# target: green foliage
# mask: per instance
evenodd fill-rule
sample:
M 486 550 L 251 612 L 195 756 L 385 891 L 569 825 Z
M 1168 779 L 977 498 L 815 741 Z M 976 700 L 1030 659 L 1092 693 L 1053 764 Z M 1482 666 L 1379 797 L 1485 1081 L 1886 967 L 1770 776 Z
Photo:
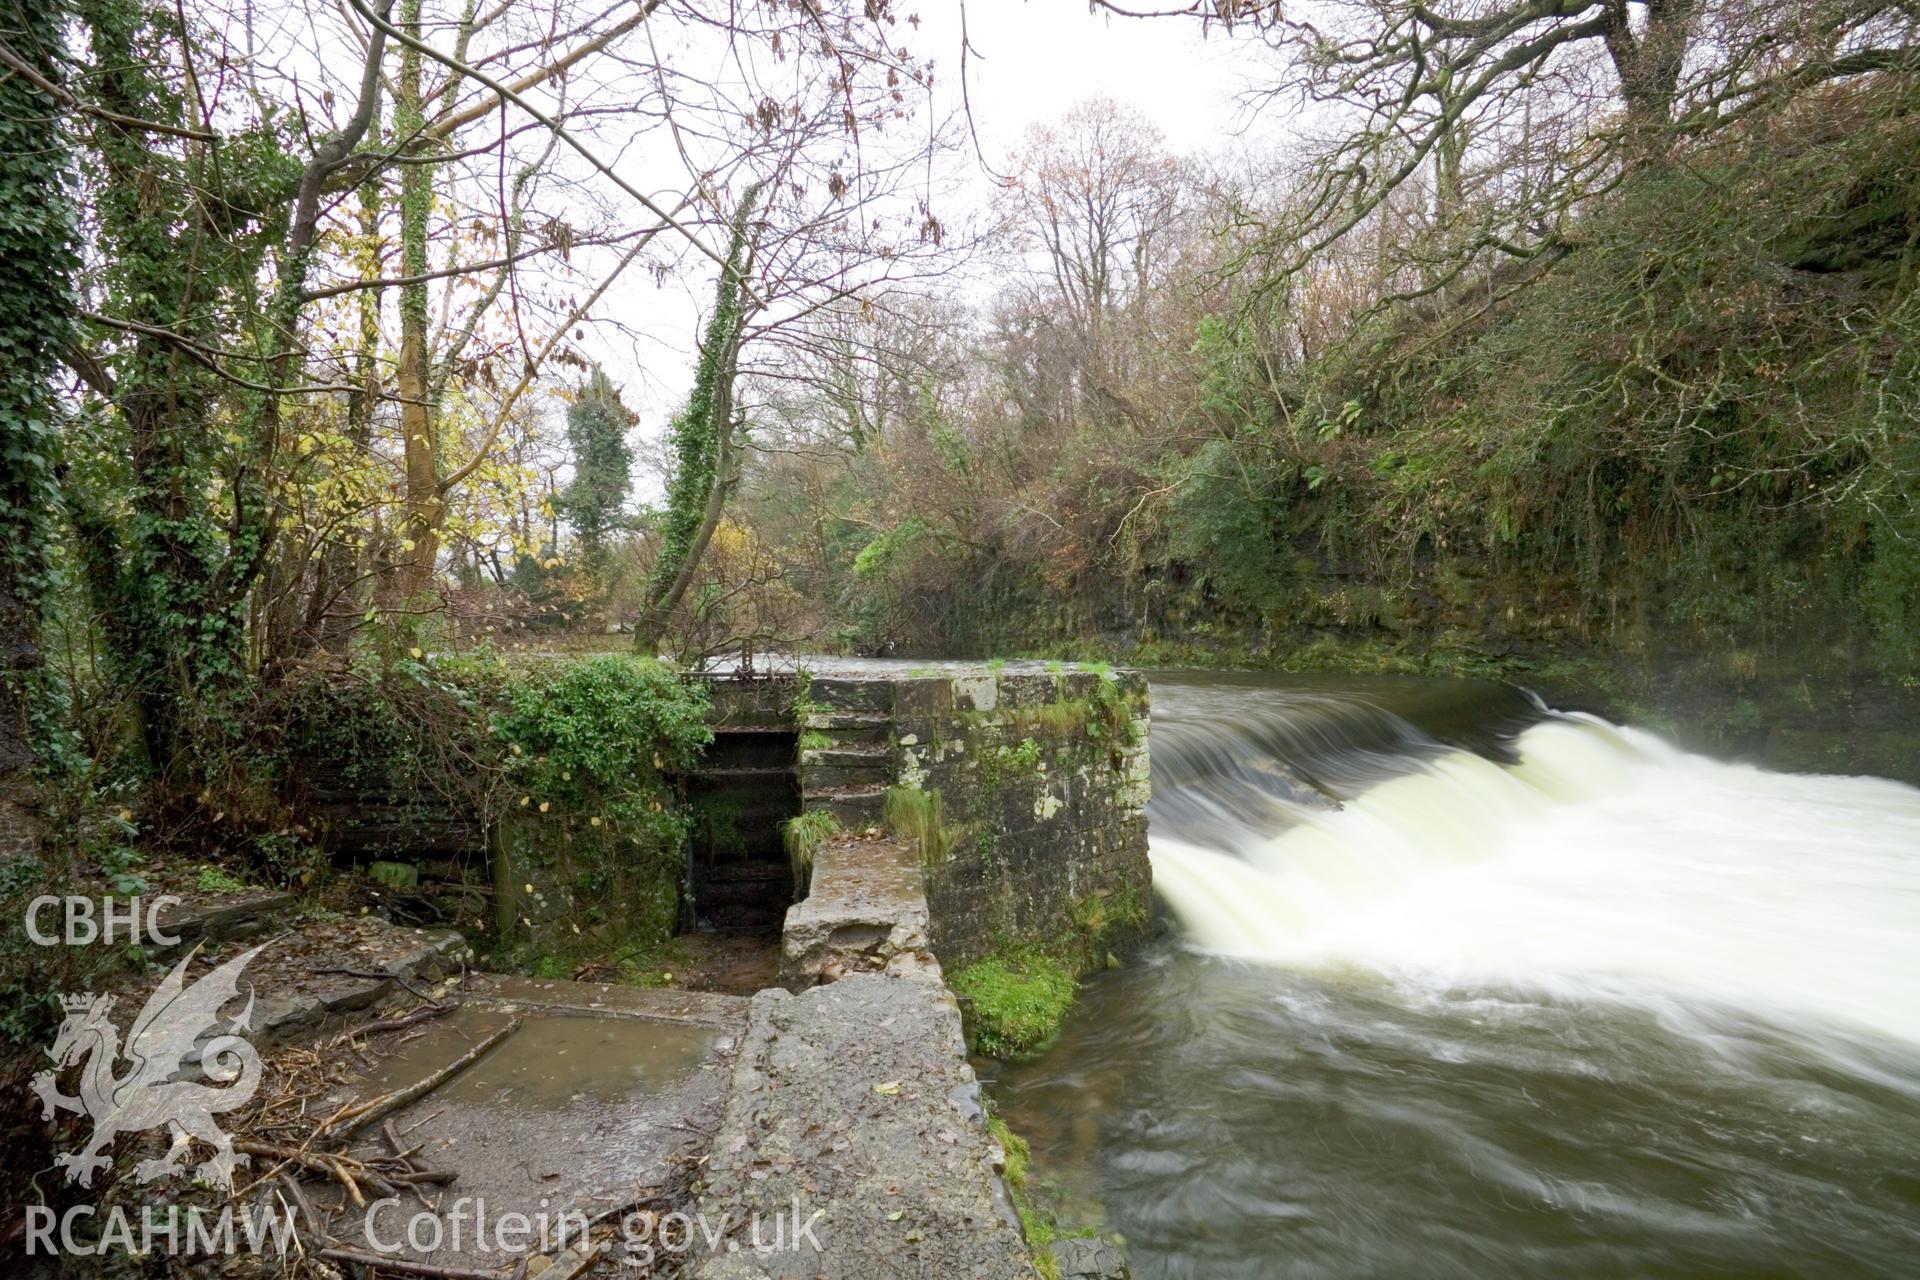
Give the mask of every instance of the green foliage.
M 508 745 L 516 785 L 544 797 L 582 801 L 593 798 L 615 802 L 645 777 L 691 765 L 711 738 L 704 687 L 682 679 L 669 666 L 651 659 L 605 656 L 569 661 L 542 661 L 514 671 L 506 683 L 502 706 L 491 723 L 494 737 Z
M 669 936 L 678 916 L 683 847 L 690 821 L 662 773 L 691 766 L 710 740 L 705 687 L 681 679 L 672 669 L 650 658 L 606 656 L 566 661 L 545 661 L 511 672 L 491 721 L 493 739 L 505 747 L 506 777 L 514 799 L 508 810 L 523 824 L 521 854 L 561 856 L 574 871 L 579 898 L 588 903 L 589 924 L 606 924 L 617 906 L 619 931 L 628 938 L 655 939 Z
M 283 685 L 266 705 L 265 715 L 284 723 L 284 754 L 295 766 L 322 766 L 350 791 L 384 803 L 402 805 L 423 797 L 436 797 L 462 809 L 485 814 L 500 811 L 504 785 L 503 747 L 489 732 L 489 711 L 505 694 L 512 673 L 497 657 L 434 659 L 402 657 L 389 661 L 365 660 L 340 676 L 312 670 Z
M 0 1056 L 17 1049 L 43 1053 L 63 1013 L 59 993 L 93 988 L 106 975 L 144 961 L 137 948 L 110 946 L 39 946 L 29 938 L 23 925 L 32 901 L 42 895 L 76 893 L 98 896 L 99 886 L 89 878 L 81 878 L 59 851 L 47 850 L 41 855 L 0 856 L 0 916 L 11 923 L 0 931 Z M 140 856 L 122 845 L 105 851 L 99 862 L 116 894 L 142 893 L 146 885 L 130 873 Z M 43 914 L 42 926 L 55 923 Z
M 905 655 L 1122 652 L 1134 661 L 1330 668 L 1328 649 L 1352 644 L 1390 671 L 1509 671 L 1547 649 L 1684 657 L 1736 650 L 1867 678 L 1920 674 L 1920 446 L 1920 277 L 1912 232 L 1920 202 L 1920 82 L 1908 69 L 1754 103 L 1746 121 L 1677 141 L 1673 157 L 1622 172 L 1567 217 L 1552 251 L 1527 263 L 1487 252 L 1450 288 L 1406 302 L 1373 301 L 1407 283 L 1353 265 L 1266 278 L 1261 254 L 1214 256 L 1273 190 L 1235 194 L 1183 248 L 1205 266 L 1133 301 L 1153 323 L 1115 314 L 1110 363 L 1091 367 L 1067 300 L 1037 296 L 1004 311 L 959 372 L 930 390 L 924 415 L 899 399 L 895 422 L 853 455 L 779 473 L 806 499 L 762 507 L 795 586 L 854 649 Z M 1386 253 L 1440 251 L 1424 231 L 1381 228 Z M 982 360 L 995 377 L 984 397 L 972 372 Z
M 791 863 L 795 885 L 803 890 L 809 884 L 816 854 L 840 832 L 839 822 L 829 810 L 812 808 L 786 821 L 782 828 L 783 843 Z
M 804 669 L 796 673 L 792 692 L 788 704 L 788 709 L 795 722 L 805 728 L 813 717 L 827 713 L 829 709 L 826 705 L 815 700 L 812 695 L 812 674 Z
M 133 122 L 184 130 L 201 124 L 174 72 L 191 37 L 180 11 L 130 0 L 76 0 L 73 9 L 88 37 L 90 102 L 115 120 L 88 131 L 82 168 L 93 200 L 91 225 L 101 310 L 127 325 L 89 348 L 99 371 L 71 433 L 62 501 L 76 531 L 75 551 L 106 646 L 113 682 L 132 703 L 150 765 L 174 798 L 241 795 L 252 786 L 243 738 L 249 676 L 248 596 L 269 558 L 276 504 L 268 499 L 280 404 L 270 388 L 287 362 L 275 360 L 293 324 L 307 263 L 302 255 L 280 262 L 275 302 L 260 297 L 269 251 L 282 244 L 285 208 L 299 172 L 272 117 L 215 145 L 178 142 Z M 182 352 L 182 341 L 202 351 L 232 352 L 252 383 L 240 391 Z
M 622 403 L 617 390 L 599 367 L 594 367 L 579 398 L 570 405 L 567 414 L 567 434 L 575 475 L 559 496 L 558 508 L 572 523 L 581 544 L 587 571 L 597 579 L 604 572 L 607 534 L 618 526 L 631 483 L 632 452 L 625 435 L 636 419 Z
M 16 72 L 0 78 L 0 152 L 9 158 L 0 175 L 0 641 L 7 653 L 0 671 L 0 716 L 26 727 L 26 742 L 0 749 L 0 770 L 17 769 L 28 763 L 14 754 L 25 746 L 45 765 L 70 766 L 77 762 L 64 722 L 64 697 L 37 664 L 41 626 L 57 587 L 53 521 L 59 505 L 57 482 L 61 411 L 54 391 L 57 360 L 73 337 L 73 273 L 79 265 L 71 156 L 54 99 Z M 8 6 L 0 18 L 0 41 L 31 61 L 39 75 L 58 81 L 64 52 L 66 5 L 53 3 Z M 2 743 L 18 734 L 11 724 Z
M 611 655 L 510 664 L 483 654 L 469 659 L 405 658 L 338 676 L 317 676 L 285 692 L 288 726 L 285 754 L 297 774 L 316 770 L 372 801 L 407 809 L 430 801 L 499 825 L 511 856 L 561 876 L 585 907 L 573 926 L 584 931 L 607 928 L 627 939 L 664 938 L 677 921 L 683 866 L 682 848 L 694 819 L 667 776 L 692 765 L 709 741 L 706 689 L 653 659 Z
M 148 887 L 146 880 L 134 870 L 147 860 L 138 849 L 126 844 L 114 844 L 101 855 L 99 865 L 112 894 L 128 896 L 144 893 Z
M 989 787 L 997 786 L 1004 781 L 1038 773 L 1042 767 L 1042 752 L 1038 743 L 1030 736 L 1014 746 L 989 746 L 980 753 L 980 779 Z
M 1049 1045 L 1076 996 L 1076 976 L 1065 964 L 1037 948 L 1006 950 L 949 974 L 949 986 L 970 1003 L 968 1023 L 971 1045 L 976 1052 L 1008 1060 L 1033 1055 Z
M 970 713 L 973 718 L 1003 721 L 1015 731 L 1038 736 L 1050 743 L 1070 744 L 1083 739 L 1104 747 L 1116 762 L 1122 752 L 1136 743 L 1139 731 L 1135 718 L 1140 710 L 1139 695 L 1126 692 L 1106 664 L 1092 664 L 1101 677 L 1092 692 L 1083 696 L 1067 696 L 1064 683 L 1053 701 L 1039 705 Z
M 859 551 L 853 562 L 853 572 L 858 579 L 871 579 L 881 577 L 892 571 L 914 554 L 915 549 L 928 530 L 925 522 L 917 517 L 910 517 L 896 526 L 880 534 Z
M 245 891 L 248 887 L 248 883 L 221 867 L 212 865 L 202 865 L 196 875 L 195 888 L 201 893 L 235 893 Z
M 1248 609 L 1280 608 L 1287 602 L 1292 578 L 1291 563 L 1284 546 L 1291 514 L 1280 502 L 1281 477 L 1250 469 L 1227 442 L 1211 441 L 1195 456 L 1173 495 L 1169 545 L 1170 555 L 1197 568 L 1203 586 Z

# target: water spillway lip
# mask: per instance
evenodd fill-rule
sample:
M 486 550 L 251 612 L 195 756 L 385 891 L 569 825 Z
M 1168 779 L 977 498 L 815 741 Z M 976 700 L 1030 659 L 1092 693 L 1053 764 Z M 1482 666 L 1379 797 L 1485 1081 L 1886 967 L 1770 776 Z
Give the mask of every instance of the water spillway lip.
M 1362 682 L 1358 687 L 1246 674 L 1223 681 L 1176 673 L 1153 687 L 1152 815 L 1165 816 L 1182 807 L 1225 808 L 1246 818 L 1275 803 L 1304 812 L 1348 801 L 1379 784 L 1421 768 L 1455 750 L 1465 750 L 1502 765 L 1518 763 L 1515 745 L 1521 733 L 1553 715 L 1535 695 L 1516 686 L 1489 681 L 1404 679 Z

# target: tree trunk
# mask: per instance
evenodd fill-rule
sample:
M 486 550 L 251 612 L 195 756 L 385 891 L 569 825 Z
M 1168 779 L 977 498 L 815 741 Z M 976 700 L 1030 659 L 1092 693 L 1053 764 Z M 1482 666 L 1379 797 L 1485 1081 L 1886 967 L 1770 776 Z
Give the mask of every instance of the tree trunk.
M 71 342 L 74 211 L 61 178 L 69 156 L 57 101 L 16 73 L 0 78 L 0 112 L 13 146 L 0 179 L 0 202 L 12 215 L 0 221 L 0 345 L 11 354 L 0 370 L 0 502 L 0 862 L 39 853 L 41 798 L 35 775 L 42 746 L 35 705 L 42 675 L 41 625 L 51 578 L 52 521 L 57 498 L 53 448 L 58 407 L 53 388 L 56 356 Z M 55 0 L 38 8 L 11 6 L 0 18 L 0 39 L 35 63 L 35 71 L 51 82 L 60 78 L 67 4 Z
M 1607 9 L 1610 21 L 1604 37 L 1620 83 L 1620 91 L 1625 104 L 1628 154 L 1632 164 L 1659 159 L 1670 145 L 1673 108 L 1691 36 L 1691 26 L 1698 0 L 1647 0 L 1645 29 L 1637 35 L 1632 31 L 1626 4 L 1610 4 Z
M 404 445 L 404 509 L 396 586 L 397 605 L 413 614 L 428 607 L 438 553 L 443 504 L 437 465 L 437 418 L 431 398 L 428 346 L 428 286 L 421 282 L 401 286 L 401 339 L 396 380 Z M 427 243 L 433 192 L 433 165 L 417 162 L 402 166 L 400 187 L 403 278 L 416 278 L 427 273 Z M 395 107 L 396 130 L 402 145 L 411 147 L 424 136 L 422 55 L 410 46 L 403 46 Z M 400 25 L 417 38 L 421 33 L 421 0 L 404 0 Z

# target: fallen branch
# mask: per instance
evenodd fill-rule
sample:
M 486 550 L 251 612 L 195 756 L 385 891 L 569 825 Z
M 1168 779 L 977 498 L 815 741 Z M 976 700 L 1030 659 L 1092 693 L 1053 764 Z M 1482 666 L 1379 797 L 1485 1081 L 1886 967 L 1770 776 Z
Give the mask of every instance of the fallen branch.
M 358 1184 L 363 1181 L 385 1196 L 395 1195 L 395 1188 L 386 1178 L 352 1157 L 292 1148 L 237 1138 L 233 1144 L 236 1151 L 273 1158 L 339 1181 L 358 1207 L 366 1207 Z
M 353 1029 L 347 1033 L 349 1037 L 356 1038 L 405 1029 L 437 1017 L 453 1009 L 460 1007 L 458 1002 L 439 1004 L 431 1002 L 401 1017 L 376 1020 Z
M 296 1208 L 308 1232 L 316 1238 L 325 1239 L 327 1235 L 312 1204 L 298 1184 L 298 1179 L 291 1174 L 281 1173 L 278 1179 Z
M 330 1247 L 318 1250 L 318 1256 L 332 1261 L 343 1262 L 387 1272 L 394 1272 L 437 1278 L 441 1280 L 508 1280 L 509 1271 L 458 1267 L 415 1261 L 339 1247 Z
M 313 967 L 308 971 L 315 975 L 341 975 L 366 980 L 387 981 L 399 986 L 427 1005 L 439 1008 L 444 1007 L 413 982 L 410 976 L 398 971 L 367 970 L 338 966 Z
M 425 1096 L 474 1063 L 520 1028 L 521 1022 L 518 1018 L 481 1040 L 457 1059 L 415 1083 L 347 1110 L 339 1116 L 346 1122 L 333 1135 L 347 1139 L 366 1126 Z

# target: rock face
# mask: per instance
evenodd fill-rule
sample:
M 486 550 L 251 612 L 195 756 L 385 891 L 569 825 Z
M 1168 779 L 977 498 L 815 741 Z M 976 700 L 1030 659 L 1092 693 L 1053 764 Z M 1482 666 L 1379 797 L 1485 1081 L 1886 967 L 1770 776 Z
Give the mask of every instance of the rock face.
M 1105 1241 L 1090 1238 L 1055 1240 L 1048 1248 L 1057 1266 L 1060 1280 L 1129 1280 L 1130 1272 L 1120 1251 Z
M 756 995 L 697 1203 L 718 1236 L 692 1271 L 700 1280 L 762 1280 L 790 1276 L 859 1280 L 1031 1278 L 1035 1273 L 998 1173 L 1005 1156 L 987 1134 L 974 1075 L 966 1060 L 958 1012 L 933 963 L 895 965 L 902 972 L 860 974 L 795 995 L 776 989 Z

